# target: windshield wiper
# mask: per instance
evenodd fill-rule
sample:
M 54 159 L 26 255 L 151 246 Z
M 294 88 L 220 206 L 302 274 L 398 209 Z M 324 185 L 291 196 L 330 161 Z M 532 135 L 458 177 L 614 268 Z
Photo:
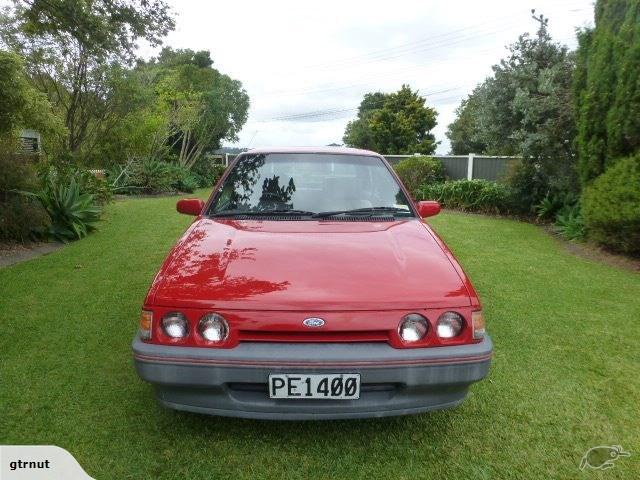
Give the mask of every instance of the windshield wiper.
M 400 213 L 411 214 L 411 210 L 395 207 L 365 207 L 367 208 L 362 208 L 346 210 L 329 211 L 321 212 L 311 215 L 315 218 L 321 218 L 344 215 L 371 216 L 380 213 Z
M 302 210 L 288 209 L 275 209 L 273 210 L 254 211 L 252 210 L 224 210 L 212 213 L 210 217 L 243 216 L 269 216 L 278 215 L 313 216 L 314 212 Z

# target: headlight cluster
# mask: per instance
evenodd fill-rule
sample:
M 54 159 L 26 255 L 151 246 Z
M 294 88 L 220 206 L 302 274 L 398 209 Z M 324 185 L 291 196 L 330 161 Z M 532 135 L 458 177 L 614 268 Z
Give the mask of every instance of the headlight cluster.
M 429 324 L 426 318 L 418 314 L 409 314 L 404 317 L 400 325 L 399 332 L 400 336 L 404 342 L 415 342 L 421 340 L 427 333 L 429 328 Z
M 204 340 L 211 343 L 219 343 L 227 339 L 229 332 L 229 327 L 227 322 L 221 315 L 214 313 L 208 313 L 201 318 L 197 326 L 196 330 L 199 336 Z M 187 337 L 190 332 L 189 323 L 185 315 L 179 312 L 170 312 L 162 317 L 161 325 L 164 333 L 168 336 L 175 339 L 179 339 Z
M 429 330 L 429 322 L 424 316 L 414 313 L 405 316 L 400 323 L 398 332 L 403 342 L 410 343 L 420 341 L 426 336 Z M 438 337 L 442 339 L 449 339 L 457 337 L 462 331 L 465 325 L 465 321 L 461 314 L 451 311 L 447 311 L 440 316 L 436 324 L 435 332 Z
M 210 342 L 221 342 L 227 338 L 229 330 L 228 324 L 222 316 L 214 313 L 211 313 L 203 316 L 198 325 L 198 332 L 204 339 Z
M 437 335 L 441 338 L 447 339 L 455 337 L 460 334 L 464 325 L 464 320 L 462 316 L 455 312 L 448 311 L 442 314 L 438 320 L 436 330 Z

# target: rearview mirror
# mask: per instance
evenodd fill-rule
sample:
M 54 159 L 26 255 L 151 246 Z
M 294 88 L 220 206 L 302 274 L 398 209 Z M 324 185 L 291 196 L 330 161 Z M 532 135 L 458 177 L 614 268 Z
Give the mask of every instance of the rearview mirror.
M 423 218 L 434 216 L 438 214 L 441 210 L 441 207 L 438 201 L 421 201 L 417 203 L 417 208 L 419 215 Z
M 177 211 L 183 214 L 197 216 L 201 213 L 205 205 L 203 201 L 199 199 L 190 198 L 186 199 L 182 199 L 177 202 Z

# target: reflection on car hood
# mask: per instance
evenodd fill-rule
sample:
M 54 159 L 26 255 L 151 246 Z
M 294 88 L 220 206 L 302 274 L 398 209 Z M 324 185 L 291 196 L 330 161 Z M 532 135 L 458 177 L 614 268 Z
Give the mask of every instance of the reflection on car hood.
M 229 309 L 326 311 L 331 310 L 379 310 L 466 306 L 470 304 L 469 294 L 458 270 L 425 225 L 417 219 L 387 222 L 275 221 L 201 219 L 194 223 L 171 252 L 149 293 L 148 302 L 158 305 Z

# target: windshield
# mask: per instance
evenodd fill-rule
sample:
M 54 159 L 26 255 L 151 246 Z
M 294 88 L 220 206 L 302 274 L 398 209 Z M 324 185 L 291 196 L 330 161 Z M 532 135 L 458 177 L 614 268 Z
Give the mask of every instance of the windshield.
M 398 216 L 413 216 L 406 196 L 381 159 L 373 156 L 329 154 L 274 153 L 247 155 L 241 157 L 230 172 L 209 210 L 208 215 L 256 214 L 272 212 L 283 214 L 311 215 L 316 214 L 353 215 L 380 214 Z

